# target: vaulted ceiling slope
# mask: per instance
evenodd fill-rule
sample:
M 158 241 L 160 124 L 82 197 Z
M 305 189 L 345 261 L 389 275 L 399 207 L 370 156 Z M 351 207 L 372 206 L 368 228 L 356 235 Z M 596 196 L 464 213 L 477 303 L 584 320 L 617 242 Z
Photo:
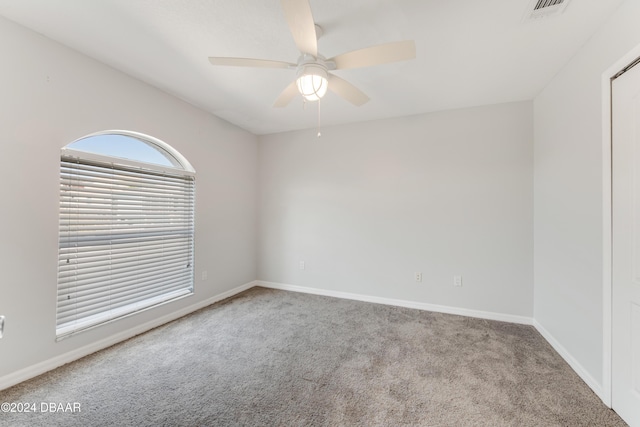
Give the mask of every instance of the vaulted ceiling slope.
M 359 69 L 335 71 L 337 75 L 354 84 L 372 99 L 366 104 L 357 108 L 331 92 L 321 101 L 321 123 L 325 126 L 416 114 L 440 110 L 533 99 L 619 5 L 624 0 L 571 0 L 563 13 L 535 20 L 523 19 L 535 4 L 534 0 L 310 0 L 313 18 L 325 30 L 318 43 L 319 51 L 326 57 L 390 41 L 416 40 L 416 60 Z M 285 108 L 271 107 L 278 95 L 295 77 L 295 70 L 215 67 L 208 62 L 208 56 L 228 56 L 279 60 L 295 63 L 299 55 L 278 0 L 0 0 L 0 15 L 7 18 L 189 102 L 255 134 L 265 134 L 316 127 L 318 119 L 317 103 L 308 103 L 304 109 L 301 96 Z

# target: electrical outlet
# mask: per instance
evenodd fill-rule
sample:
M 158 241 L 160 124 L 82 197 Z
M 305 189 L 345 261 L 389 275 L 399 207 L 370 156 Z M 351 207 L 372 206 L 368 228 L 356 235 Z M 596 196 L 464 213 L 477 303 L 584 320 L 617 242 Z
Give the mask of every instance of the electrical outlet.
M 417 282 L 421 282 L 422 280 L 422 273 L 420 272 L 415 272 L 415 281 Z
M 205 269 L 203 272 L 202 270 L 201 276 L 201 280 L 203 281 L 207 280 L 208 274 L 208 273 Z
M 454 276 L 454 286 L 457 287 L 462 287 L 462 276 Z
M 301 270 L 305 270 L 305 263 L 304 261 L 300 261 L 299 264 L 299 269 Z

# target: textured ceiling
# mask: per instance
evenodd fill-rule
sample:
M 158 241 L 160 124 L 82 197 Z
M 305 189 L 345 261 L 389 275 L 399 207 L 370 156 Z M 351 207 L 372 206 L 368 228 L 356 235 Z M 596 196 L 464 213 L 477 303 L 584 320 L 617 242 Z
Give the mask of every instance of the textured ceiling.
M 326 57 L 386 42 L 414 39 L 418 55 L 415 60 L 335 73 L 369 94 L 371 102 L 356 108 L 331 92 L 321 101 L 321 120 L 323 126 L 409 115 L 440 110 L 533 99 L 623 0 L 572 0 L 563 14 L 534 21 L 522 21 L 532 0 L 310 0 L 315 21 L 325 30 L 319 44 L 319 52 Z M 315 127 L 318 119 L 317 103 L 308 103 L 305 109 L 301 98 L 296 98 L 287 108 L 276 109 L 271 106 L 279 94 L 294 78 L 296 70 L 213 67 L 208 61 L 208 56 L 234 56 L 296 62 L 299 55 L 287 26 L 278 0 L 0 0 L 0 15 L 138 78 L 256 134 L 264 134 Z

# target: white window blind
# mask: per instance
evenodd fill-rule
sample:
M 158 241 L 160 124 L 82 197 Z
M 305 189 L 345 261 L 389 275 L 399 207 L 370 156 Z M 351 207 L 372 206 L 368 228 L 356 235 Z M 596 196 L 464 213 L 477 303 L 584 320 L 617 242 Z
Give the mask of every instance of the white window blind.
M 59 337 L 192 293 L 194 278 L 194 177 L 179 170 L 173 172 L 149 170 L 144 168 L 83 159 L 63 155 L 61 159 L 59 245 L 56 331 Z

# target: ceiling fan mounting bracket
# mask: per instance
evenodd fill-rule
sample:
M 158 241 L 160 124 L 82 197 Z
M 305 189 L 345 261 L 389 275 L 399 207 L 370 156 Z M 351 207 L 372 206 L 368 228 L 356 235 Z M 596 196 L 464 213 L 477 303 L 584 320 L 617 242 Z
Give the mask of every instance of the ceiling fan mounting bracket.
M 309 64 L 314 64 L 320 66 L 328 71 L 336 69 L 336 63 L 333 61 L 327 61 L 321 54 L 316 57 L 305 53 L 300 56 L 297 61 L 297 64 L 295 68 L 299 70 L 305 66 Z

